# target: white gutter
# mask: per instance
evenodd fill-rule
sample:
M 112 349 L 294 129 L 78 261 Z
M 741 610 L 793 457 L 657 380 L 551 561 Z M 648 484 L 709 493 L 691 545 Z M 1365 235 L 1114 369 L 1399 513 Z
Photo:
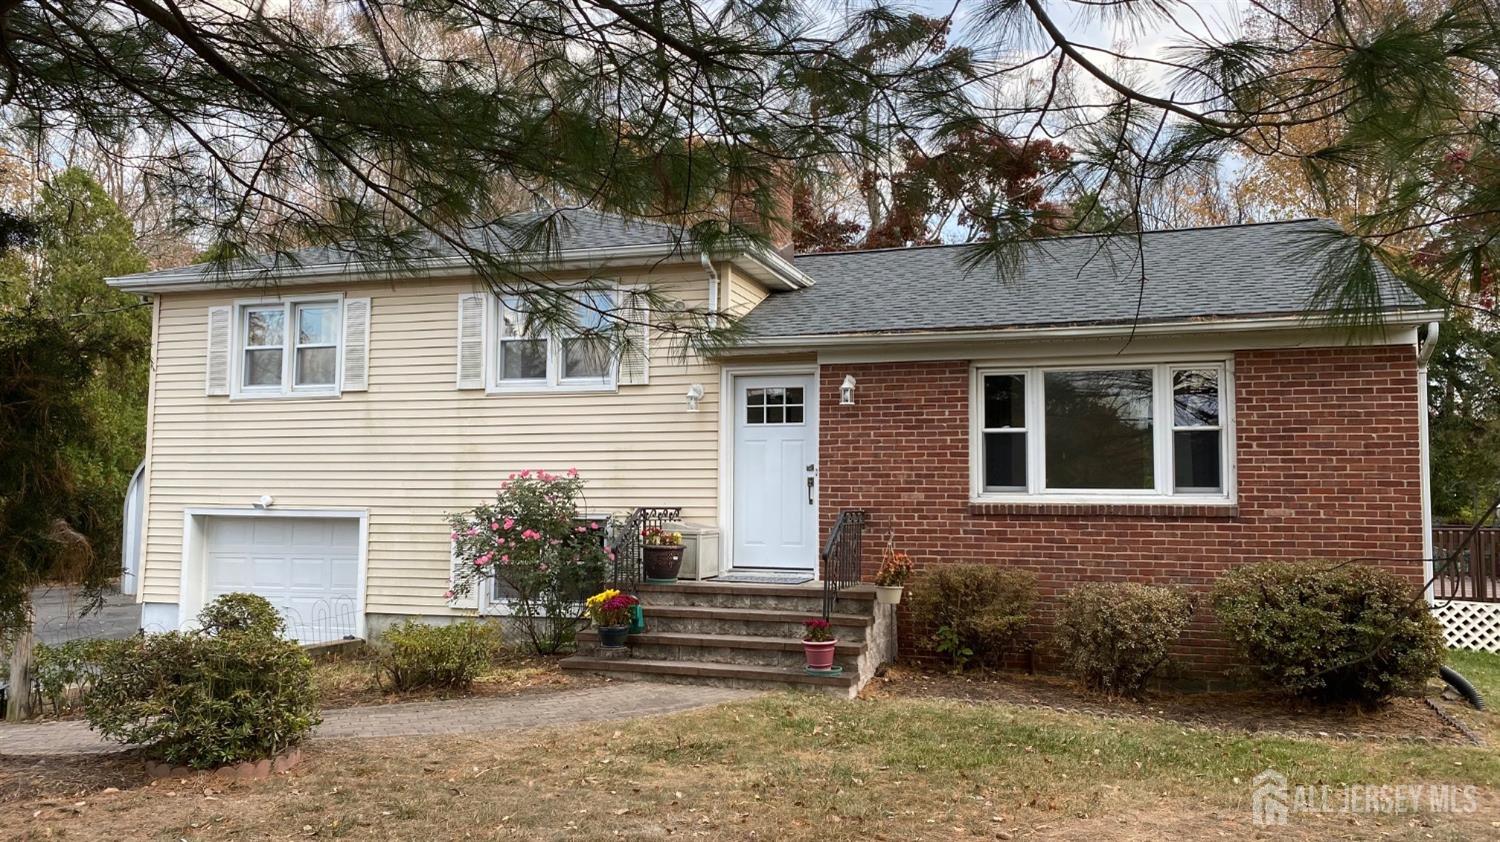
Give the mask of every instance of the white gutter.
M 1317 327 L 1302 315 L 1175 321 L 1132 325 L 1128 324 L 939 330 L 834 334 L 808 334 L 749 338 L 737 348 L 724 353 L 753 353 L 760 349 L 790 347 L 798 348 L 883 346 L 945 342 L 1020 340 L 1026 339 L 1081 338 L 1175 334 L 1186 332 L 1234 332 Z M 1425 310 L 1407 313 L 1397 312 L 1388 317 L 1387 323 L 1393 325 L 1413 325 L 1429 322 L 1444 315 L 1441 310 Z
M 700 253 L 700 264 L 707 275 L 708 284 L 707 289 L 709 315 L 708 322 L 710 327 L 718 327 L 718 320 L 720 289 L 720 278 L 707 251 Z
M 1431 582 L 1434 573 L 1433 522 L 1430 474 L 1430 443 L 1428 401 L 1428 364 L 1436 346 L 1439 335 L 1440 325 L 1438 321 L 1432 321 L 1427 326 L 1427 332 L 1417 349 L 1417 381 L 1419 436 L 1419 459 L 1422 527 L 1423 535 L 1424 582 Z M 1425 595 L 1430 603 L 1435 593 L 1432 587 L 1428 587 Z
M 340 263 L 246 269 L 219 272 L 202 268 L 162 273 L 106 277 L 108 286 L 126 291 L 149 293 L 219 287 L 226 283 L 279 281 L 285 283 L 306 284 L 329 280 L 354 281 L 386 281 L 399 278 L 460 276 L 474 273 L 473 267 L 466 258 L 458 256 L 415 260 L 403 265 L 382 261 L 347 261 Z M 510 259 L 521 268 L 556 268 L 617 266 L 643 262 L 686 262 L 693 259 L 674 242 L 628 246 L 570 250 L 559 254 L 531 253 L 513 255 Z M 758 278 L 771 280 L 791 290 L 811 286 L 811 279 L 777 255 L 758 249 L 731 256 L 745 258 L 760 265 L 754 273 Z

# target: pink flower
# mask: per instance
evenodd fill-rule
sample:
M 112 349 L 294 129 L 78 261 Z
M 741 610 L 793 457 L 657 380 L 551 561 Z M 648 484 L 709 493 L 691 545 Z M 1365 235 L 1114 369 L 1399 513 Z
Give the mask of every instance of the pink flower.
M 530 469 L 524 469 L 519 474 L 520 478 L 524 479 L 529 478 L 531 472 Z
M 588 527 L 592 530 L 596 530 L 600 529 L 600 524 L 597 522 L 591 522 Z
M 502 537 L 497 539 L 496 543 L 498 544 L 496 545 L 504 545 L 506 539 Z
M 611 549 L 606 549 L 606 553 L 607 557 L 611 560 L 615 560 L 615 552 Z
M 501 528 L 499 522 L 493 522 L 490 524 L 492 531 L 499 531 Z
M 542 537 L 540 533 L 530 529 L 527 529 L 523 531 L 521 536 L 523 540 L 537 540 Z
M 508 554 L 503 554 L 500 559 L 502 563 L 509 563 L 510 560 Z
M 479 529 L 477 526 L 473 526 L 466 532 L 470 536 L 474 536 L 479 533 Z
M 453 590 L 447 590 L 445 593 L 445 599 L 450 601 L 455 598 L 455 594 Z
M 477 558 L 475 562 L 475 567 L 484 567 L 493 559 L 493 553 L 485 553 L 485 554 Z
M 577 478 L 579 475 L 578 469 L 575 467 L 571 467 L 567 469 L 567 476 L 571 478 Z
M 457 532 L 450 532 L 450 540 L 455 540 L 459 537 Z
M 583 526 L 575 527 L 575 533 L 584 533 L 588 530 Z
M 503 528 L 508 531 L 514 527 L 515 523 L 515 519 L 512 517 L 505 518 Z

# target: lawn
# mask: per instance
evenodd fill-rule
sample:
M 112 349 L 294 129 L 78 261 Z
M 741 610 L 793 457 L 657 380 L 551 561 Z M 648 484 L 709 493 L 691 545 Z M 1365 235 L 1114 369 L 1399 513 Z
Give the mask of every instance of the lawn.
M 1473 839 L 1500 836 L 1500 753 L 1466 746 L 1288 739 L 1028 709 L 1002 703 L 890 697 L 850 702 L 788 693 L 700 712 L 594 727 L 422 740 L 314 741 L 303 765 L 289 775 L 261 783 L 224 785 L 203 779 L 143 784 L 136 764 L 125 761 L 30 764 L 0 761 L 1 827 L 21 839 L 456 839 L 696 838 L 719 839 L 1157 839 L 1163 836 L 1286 839 Z M 1294 815 L 1290 827 L 1258 830 L 1250 822 L 1250 778 L 1269 766 L 1307 785 L 1437 783 L 1479 786 L 1477 812 L 1359 817 Z

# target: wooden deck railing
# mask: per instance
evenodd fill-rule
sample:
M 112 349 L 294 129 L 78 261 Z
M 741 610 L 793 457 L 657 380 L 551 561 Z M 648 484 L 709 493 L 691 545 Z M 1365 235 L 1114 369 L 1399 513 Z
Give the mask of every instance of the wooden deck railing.
M 1433 588 L 1435 598 L 1485 602 L 1500 602 L 1500 527 L 1482 527 L 1477 530 L 1465 525 L 1440 525 L 1433 528 L 1434 581 Z

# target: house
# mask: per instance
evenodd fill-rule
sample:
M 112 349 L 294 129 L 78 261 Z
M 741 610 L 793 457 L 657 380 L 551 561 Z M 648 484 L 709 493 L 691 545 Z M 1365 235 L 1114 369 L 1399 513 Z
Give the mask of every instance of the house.
M 589 481 L 590 514 L 678 507 L 703 574 L 749 571 L 820 580 L 820 550 L 845 509 L 867 513 L 857 572 L 868 579 L 889 539 L 924 566 L 960 561 L 1025 566 L 1040 575 L 1045 616 L 1073 585 L 1117 579 L 1204 587 L 1230 565 L 1269 558 L 1364 558 L 1422 583 L 1429 554 L 1422 340 L 1441 316 L 1386 277 L 1378 292 L 1382 326 L 1355 336 L 1305 312 L 1321 279 L 1315 249 L 1340 240 L 1333 222 L 1313 220 L 1049 240 L 1029 250 L 1007 278 L 957 245 L 795 256 L 760 248 L 701 255 L 672 228 L 574 210 L 556 251 L 539 260 L 538 283 L 607 278 L 621 289 L 649 287 L 686 307 L 738 315 L 748 338 L 712 359 L 680 354 L 649 327 L 625 359 L 569 370 L 565 336 L 518 337 L 509 303 L 478 288 L 464 260 L 440 247 L 401 274 L 329 249 L 307 251 L 295 265 L 210 274 L 200 266 L 110 279 L 112 286 L 152 296 L 154 331 L 139 595 L 147 628 L 178 628 L 216 593 L 248 589 L 272 598 L 304 641 L 370 635 L 395 618 L 505 611 L 496 593 L 454 606 L 443 598 L 451 563 L 445 513 L 471 507 L 519 468 L 578 469 Z M 681 618 L 704 605 L 748 612 L 724 639 L 791 636 L 771 610 L 800 592 L 721 582 L 702 606 L 691 593 L 662 594 L 661 672 L 716 630 Z M 1224 645 L 1201 619 L 1176 652 L 1189 670 L 1209 674 L 1224 663 Z

